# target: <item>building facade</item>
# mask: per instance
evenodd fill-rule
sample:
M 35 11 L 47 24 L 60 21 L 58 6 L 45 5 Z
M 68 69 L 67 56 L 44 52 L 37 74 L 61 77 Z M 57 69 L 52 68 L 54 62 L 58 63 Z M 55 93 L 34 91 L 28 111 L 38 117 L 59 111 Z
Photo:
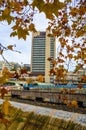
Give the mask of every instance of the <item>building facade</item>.
M 31 63 L 31 71 L 33 76 L 43 75 L 45 78 L 45 82 L 49 83 L 50 82 L 50 78 L 49 73 L 50 69 L 52 66 L 48 60 L 46 60 L 50 57 L 54 59 L 55 58 L 56 48 L 56 42 L 54 37 L 50 37 L 48 36 L 49 32 L 50 31 L 45 31 L 47 32 L 41 32 L 33 33 L 32 36 L 32 48 Z
M 14 62 L 10 62 L 8 63 L 4 61 L 0 61 L 0 71 L 2 71 L 5 67 L 9 69 L 10 70 L 15 69 L 13 68 L 18 68 L 20 65 L 19 64 Z

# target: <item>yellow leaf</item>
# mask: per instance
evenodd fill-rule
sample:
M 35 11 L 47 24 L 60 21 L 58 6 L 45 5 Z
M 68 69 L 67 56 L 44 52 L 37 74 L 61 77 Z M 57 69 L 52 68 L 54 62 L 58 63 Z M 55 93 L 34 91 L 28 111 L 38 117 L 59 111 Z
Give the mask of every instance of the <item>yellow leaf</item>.
M 43 10 L 44 2 L 43 0 L 33 0 L 32 4 L 31 5 L 33 8 L 33 10 L 36 6 L 38 8 L 40 12 Z
M 6 99 L 3 103 L 3 111 L 5 115 L 8 115 L 9 113 L 9 106 L 11 105 Z
M 52 62 L 52 63 L 54 67 L 57 63 L 57 61 L 55 60 L 50 61 Z
M 75 17 L 78 13 L 80 11 L 76 8 L 72 8 L 70 14 Z
M 68 54 L 68 56 L 71 60 L 73 57 L 73 55 L 72 54 Z
M 0 50 L 0 55 L 4 54 L 3 53 L 3 50 Z
M 3 12 L 2 13 L 2 17 L 4 18 L 10 15 L 10 11 L 9 8 L 5 8 Z
M 29 30 L 32 31 L 36 30 L 35 29 L 35 27 L 33 23 L 32 22 L 29 26 Z
M 52 3 L 46 3 L 48 4 L 44 4 L 43 9 L 44 14 L 45 12 L 46 18 L 51 19 L 52 17 L 53 9 L 52 11 L 53 5 Z
M 25 40 L 26 40 L 26 36 L 29 35 L 27 27 L 26 29 L 24 29 L 21 27 L 20 26 L 17 30 L 17 34 L 19 39 L 22 38 Z
M 6 47 L 10 50 L 13 50 L 13 45 L 10 45 Z
M 24 4 L 27 5 L 28 4 L 28 0 L 24 0 Z
M 17 35 L 17 32 L 15 31 L 11 33 L 10 36 L 10 37 L 13 36 L 13 37 Z
M 54 0 L 52 8 L 52 13 L 54 13 L 57 17 L 58 15 L 58 10 L 63 8 L 65 5 L 65 3 L 61 2 L 58 0 Z
M 72 102 L 71 100 L 71 106 L 78 107 L 78 105 L 77 101 L 73 100 Z
M 37 81 L 42 82 L 44 81 L 44 77 L 42 75 L 38 75 L 37 80 Z

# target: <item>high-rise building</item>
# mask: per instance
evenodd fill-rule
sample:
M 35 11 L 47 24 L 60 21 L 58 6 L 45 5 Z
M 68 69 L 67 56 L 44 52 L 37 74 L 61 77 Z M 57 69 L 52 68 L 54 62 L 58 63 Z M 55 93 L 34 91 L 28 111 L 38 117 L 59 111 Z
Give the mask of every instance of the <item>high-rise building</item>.
M 54 37 L 50 37 L 48 36 L 49 32 L 48 30 L 45 32 L 41 32 L 33 33 L 32 36 L 32 48 L 31 63 L 31 69 L 32 75 L 37 76 L 39 75 L 43 75 L 45 78 L 45 82 L 49 83 L 50 82 L 50 78 L 49 73 L 50 69 L 52 66 L 48 60 L 46 60 L 50 57 L 54 59 L 55 58 L 56 48 L 56 44 L 55 39 Z

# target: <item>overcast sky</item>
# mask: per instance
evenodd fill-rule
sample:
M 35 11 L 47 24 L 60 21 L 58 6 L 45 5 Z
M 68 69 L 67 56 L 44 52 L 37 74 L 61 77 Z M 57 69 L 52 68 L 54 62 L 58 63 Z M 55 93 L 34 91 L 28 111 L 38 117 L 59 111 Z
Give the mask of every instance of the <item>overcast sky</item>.
M 10 33 L 12 32 L 11 27 L 12 26 L 10 26 L 4 22 L 5 23 L 0 23 L 0 43 L 4 46 L 12 45 L 16 44 L 16 46 L 15 50 L 17 50 L 21 52 L 22 53 L 20 53 L 9 51 L 4 52 L 4 54 L 3 54 L 6 59 L 10 62 L 16 62 L 22 64 L 20 63 L 26 64 L 30 64 L 31 56 L 31 41 L 32 43 L 31 34 L 27 37 L 26 41 L 25 41 L 21 39 L 20 40 L 16 37 L 10 37 Z M 47 22 L 44 14 L 42 13 L 40 14 L 36 14 L 34 18 L 34 22 L 38 31 L 45 31 L 47 26 Z M 0 54 L 0 61 L 4 59 L 2 58 Z

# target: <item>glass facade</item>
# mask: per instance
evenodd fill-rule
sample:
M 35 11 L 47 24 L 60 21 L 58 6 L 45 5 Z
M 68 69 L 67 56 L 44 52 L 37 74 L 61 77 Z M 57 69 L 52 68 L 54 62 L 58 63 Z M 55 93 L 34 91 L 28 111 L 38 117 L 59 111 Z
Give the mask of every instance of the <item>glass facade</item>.
M 33 74 L 37 72 L 37 74 L 44 73 L 45 73 L 45 31 L 44 33 L 40 33 L 40 35 L 38 36 L 33 37 L 33 42 L 32 55 L 32 72 Z
M 55 56 L 55 46 L 54 48 L 55 44 L 54 37 L 49 37 L 47 36 L 47 32 L 39 32 L 39 33 L 38 35 L 34 35 L 34 34 L 33 32 L 33 37 L 32 42 L 33 40 L 32 45 L 32 75 L 37 76 L 35 75 L 39 75 L 41 74 L 45 76 L 46 74 L 46 70 L 47 72 L 48 77 L 49 75 L 50 68 L 52 67 L 52 64 L 47 60 L 48 56 L 54 58 Z M 49 67 L 48 64 L 45 63 L 47 62 L 49 63 Z M 47 71 L 48 69 L 49 71 Z

